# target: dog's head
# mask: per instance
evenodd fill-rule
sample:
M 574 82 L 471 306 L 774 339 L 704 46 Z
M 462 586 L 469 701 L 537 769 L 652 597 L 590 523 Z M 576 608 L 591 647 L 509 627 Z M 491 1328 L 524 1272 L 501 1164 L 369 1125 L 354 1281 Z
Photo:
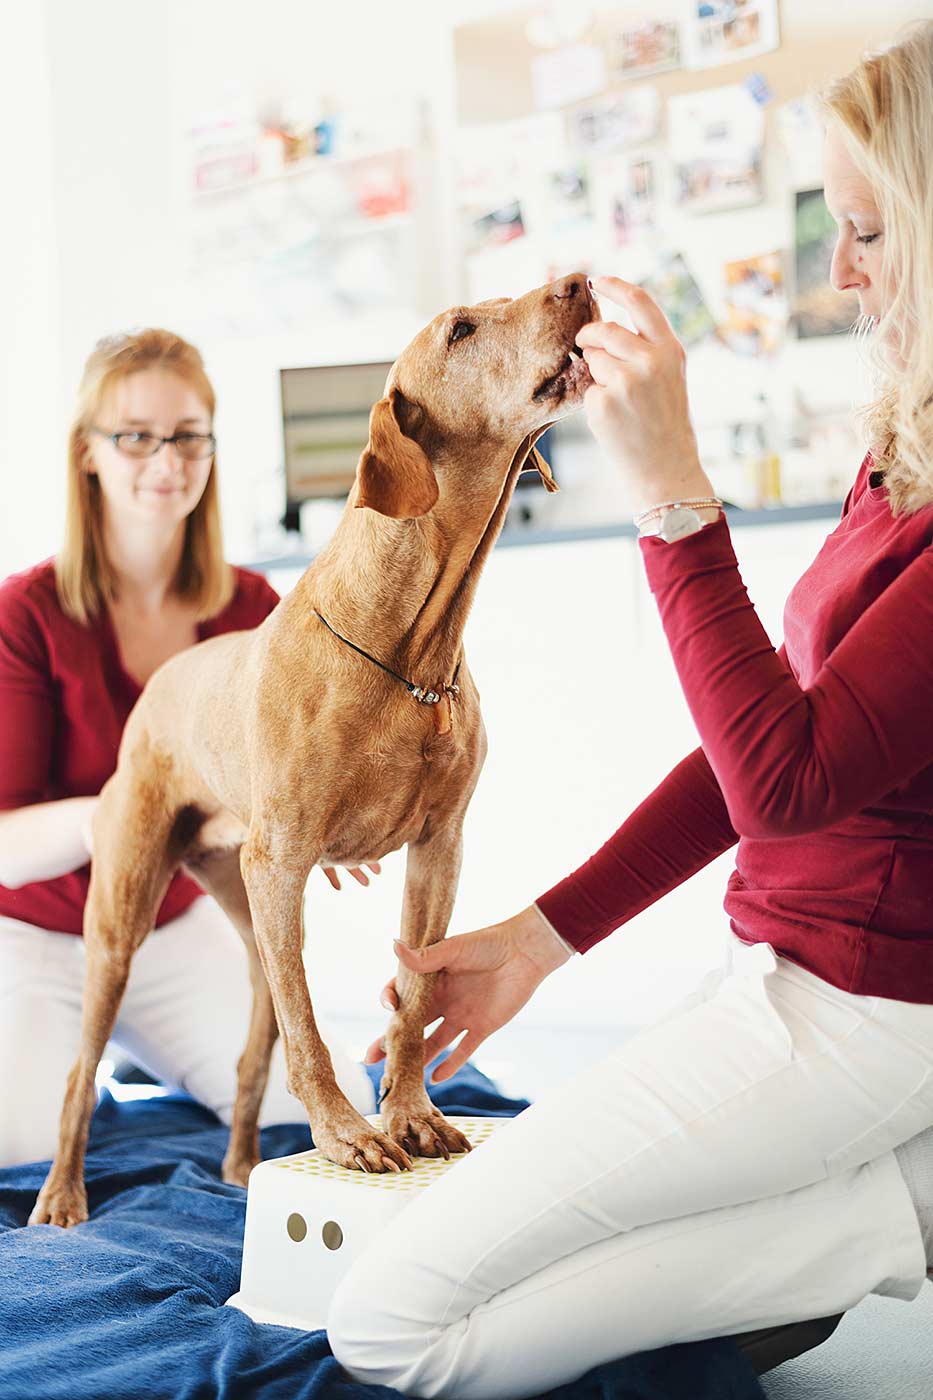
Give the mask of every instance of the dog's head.
M 557 489 L 543 460 L 533 451 L 535 440 L 546 427 L 579 408 L 592 377 L 574 342 L 583 325 L 600 317 L 585 274 L 572 274 L 515 300 L 503 299 L 452 309 L 436 317 L 409 345 L 393 366 L 387 381 L 386 396 L 372 408 L 369 442 L 360 459 L 354 503 L 396 518 L 422 517 L 436 505 L 450 474 L 477 469 L 480 463 L 507 457 L 512 466 L 528 462 L 539 470 L 549 489 Z

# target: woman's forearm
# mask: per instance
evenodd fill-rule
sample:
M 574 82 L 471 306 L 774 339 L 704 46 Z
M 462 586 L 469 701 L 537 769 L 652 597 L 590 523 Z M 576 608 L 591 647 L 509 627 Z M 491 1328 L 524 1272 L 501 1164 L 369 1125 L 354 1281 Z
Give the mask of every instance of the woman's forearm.
M 52 879 L 83 867 L 90 858 L 86 833 L 97 797 L 75 797 L 32 805 L 0 813 L 0 883 L 9 888 L 16 888 L 29 883 Z

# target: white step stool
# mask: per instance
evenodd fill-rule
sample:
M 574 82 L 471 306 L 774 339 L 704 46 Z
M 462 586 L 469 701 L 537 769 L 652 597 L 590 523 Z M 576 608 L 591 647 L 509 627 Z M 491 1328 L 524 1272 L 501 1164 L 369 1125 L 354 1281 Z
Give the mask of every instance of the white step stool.
M 451 1160 L 417 1157 L 411 1172 L 368 1173 L 335 1165 L 315 1150 L 261 1162 L 250 1172 L 240 1290 L 227 1301 L 258 1322 L 315 1330 L 325 1326 L 329 1304 L 339 1282 L 357 1256 L 390 1219 L 467 1154 L 452 1155 Z M 500 1118 L 451 1116 L 448 1121 L 460 1129 L 475 1149 L 508 1119 Z M 367 1121 L 381 1130 L 381 1115 L 367 1115 Z

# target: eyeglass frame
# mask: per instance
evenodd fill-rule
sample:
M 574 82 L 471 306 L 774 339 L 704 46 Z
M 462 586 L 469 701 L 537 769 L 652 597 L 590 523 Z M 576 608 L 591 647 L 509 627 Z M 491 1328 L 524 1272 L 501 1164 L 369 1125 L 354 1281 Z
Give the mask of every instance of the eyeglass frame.
M 178 438 L 198 438 L 211 443 L 210 450 L 199 457 L 185 458 L 182 453 L 178 453 L 182 460 L 202 461 L 215 454 L 217 445 L 215 433 L 201 434 L 188 431 L 166 437 L 150 432 L 141 432 L 132 429 L 117 433 L 108 433 L 92 424 L 91 431 L 100 436 L 111 441 L 116 450 L 135 460 L 149 460 L 161 452 L 165 445 L 170 444 L 177 448 Z M 151 452 L 135 456 L 119 446 L 118 438 L 133 436 L 148 437 L 158 442 L 158 446 Z

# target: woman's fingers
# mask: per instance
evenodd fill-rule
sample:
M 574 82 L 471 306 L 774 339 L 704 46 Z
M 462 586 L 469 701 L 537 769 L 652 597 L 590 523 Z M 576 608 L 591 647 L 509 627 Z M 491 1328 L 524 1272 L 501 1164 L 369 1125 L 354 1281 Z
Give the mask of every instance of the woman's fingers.
M 442 939 L 432 944 L 417 948 L 410 947 L 397 938 L 393 943 L 394 950 L 403 966 L 414 972 L 434 972 L 446 967 L 456 960 L 457 954 L 455 949 L 456 939 Z
M 485 1034 L 473 1031 L 468 1033 L 443 1063 L 434 1070 L 429 1081 L 433 1084 L 437 1084 L 450 1078 L 461 1068 L 486 1038 Z
M 347 873 L 363 886 L 368 887 L 370 881 L 362 867 L 346 867 Z M 334 889 L 340 891 L 342 887 L 337 871 L 334 867 L 322 866 L 321 868 Z M 366 868 L 376 875 L 381 874 L 381 866 L 379 862 L 366 862 Z
M 457 1026 L 456 1022 L 451 1022 L 445 1019 L 424 1042 L 424 1063 L 427 1064 L 456 1039 L 464 1030 L 464 1026 Z
M 601 349 L 623 360 L 634 358 L 640 359 L 647 353 L 648 345 L 644 337 L 638 335 L 615 322 L 593 322 L 583 327 L 577 334 L 576 343 L 585 351 Z
M 660 307 L 644 289 L 617 277 L 604 276 L 594 279 L 594 288 L 598 294 L 625 308 L 629 314 L 637 332 L 650 340 L 661 340 L 673 333 L 669 322 Z
M 591 349 L 587 348 L 584 352 L 584 357 L 594 382 L 598 387 L 603 388 L 623 385 L 626 370 L 631 368 L 624 365 L 616 356 L 605 350 L 595 348 Z
M 365 1054 L 363 1063 L 368 1064 L 374 1064 L 385 1058 L 386 1054 L 386 1049 L 384 1039 L 380 1037 L 370 1045 Z
M 394 949 L 403 965 L 413 972 L 433 972 L 454 967 L 459 972 L 491 971 L 504 964 L 508 956 L 508 946 L 497 929 L 489 929 L 443 938 L 420 948 L 411 948 L 400 940 L 394 940 Z

